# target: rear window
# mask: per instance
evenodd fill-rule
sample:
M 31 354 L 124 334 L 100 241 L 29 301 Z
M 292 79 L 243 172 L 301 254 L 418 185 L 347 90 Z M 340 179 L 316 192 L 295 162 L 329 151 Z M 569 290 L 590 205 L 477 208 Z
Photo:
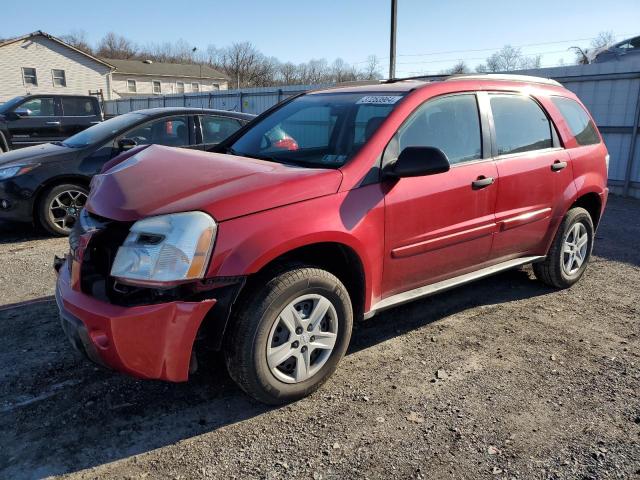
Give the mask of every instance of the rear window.
M 63 97 L 61 99 L 64 116 L 88 116 L 97 115 L 95 104 L 92 99 L 85 98 Z
M 593 122 L 579 103 L 574 100 L 565 97 L 553 96 L 552 101 L 560 111 L 568 125 L 571 132 L 579 145 L 590 145 L 600 143 L 600 139 L 595 126 Z

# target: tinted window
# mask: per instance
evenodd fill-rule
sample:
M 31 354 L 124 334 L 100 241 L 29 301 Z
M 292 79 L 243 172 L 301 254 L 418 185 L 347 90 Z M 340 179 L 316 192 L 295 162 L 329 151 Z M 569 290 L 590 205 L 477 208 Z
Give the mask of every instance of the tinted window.
M 17 108 L 29 110 L 29 116 L 55 116 L 54 103 L 53 98 L 35 98 L 26 101 Z
M 600 139 L 597 133 L 595 125 L 581 106 L 574 100 L 568 98 L 555 96 L 551 98 L 556 107 L 558 108 L 563 116 L 576 140 L 579 145 L 587 145 L 600 143 Z
M 528 97 L 517 95 L 491 95 L 490 102 L 493 115 L 496 134 L 496 141 L 499 155 L 517 153 L 553 147 L 550 121 L 542 109 L 535 101 Z
M 238 120 L 226 117 L 206 116 L 200 116 L 203 140 L 203 143 L 218 143 L 225 139 L 240 128 L 241 124 Z
M 434 99 L 427 102 L 416 111 L 398 132 L 399 151 L 409 146 L 428 146 L 440 148 L 447 156 L 451 164 L 481 158 L 481 130 L 478 109 L 475 95 L 456 95 Z
M 82 147 L 106 141 L 128 128 L 146 118 L 138 113 L 127 113 L 110 119 L 93 126 L 81 132 L 66 139 L 63 144 L 70 147 Z
M 91 116 L 96 114 L 94 103 L 92 99 L 72 97 L 61 97 L 63 112 L 64 116 Z
M 125 137 L 135 140 L 138 145 L 142 145 L 153 144 L 178 147 L 184 146 L 189 144 L 188 131 L 188 120 L 186 116 L 166 118 L 153 121 L 143 125 L 125 134 Z

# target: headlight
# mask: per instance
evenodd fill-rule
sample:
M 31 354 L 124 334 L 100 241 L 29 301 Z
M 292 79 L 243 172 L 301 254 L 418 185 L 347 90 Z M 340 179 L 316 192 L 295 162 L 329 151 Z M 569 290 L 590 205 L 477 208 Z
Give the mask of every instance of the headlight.
M 209 215 L 197 211 L 156 216 L 137 221 L 132 227 L 124 243 L 117 252 L 110 274 L 126 283 L 160 286 L 164 284 L 203 278 L 206 270 L 217 232 L 217 224 Z
M 10 178 L 26 173 L 32 170 L 38 166 L 38 164 L 31 164 L 33 165 L 19 166 L 14 166 L 0 169 L 0 180 L 4 180 Z

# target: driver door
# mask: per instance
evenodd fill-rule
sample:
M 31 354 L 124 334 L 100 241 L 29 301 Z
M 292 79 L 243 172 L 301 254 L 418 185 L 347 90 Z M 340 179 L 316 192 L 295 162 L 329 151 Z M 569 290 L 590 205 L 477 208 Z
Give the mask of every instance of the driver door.
M 428 101 L 418 108 L 399 130 L 387 148 L 395 148 L 399 154 L 406 146 L 430 146 L 440 148 L 447 156 L 451 166 L 449 172 L 419 177 L 401 178 L 388 185 L 388 192 L 385 197 L 385 251 L 382 292 L 385 297 L 462 274 L 477 268 L 488 260 L 496 227 L 495 211 L 498 171 L 488 152 L 483 152 L 483 133 L 476 95 L 471 92 L 438 97 Z
M 36 97 L 34 98 L 29 98 L 15 108 L 7 123 L 11 138 L 12 143 L 14 148 L 20 148 L 45 143 L 63 140 L 65 137 L 62 131 L 61 118 L 56 100 L 52 97 Z M 21 111 L 26 113 L 21 116 L 17 115 L 15 111 Z

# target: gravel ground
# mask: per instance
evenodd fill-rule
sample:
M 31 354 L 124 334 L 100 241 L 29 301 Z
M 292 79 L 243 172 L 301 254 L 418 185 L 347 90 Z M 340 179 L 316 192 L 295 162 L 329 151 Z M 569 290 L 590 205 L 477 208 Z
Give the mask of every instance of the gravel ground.
M 267 408 L 248 399 L 230 381 L 219 358 L 213 358 L 186 385 L 138 381 L 93 367 L 73 352 L 60 330 L 52 295 L 51 256 L 65 250 L 65 240 L 37 238 L 26 230 L 16 234 L 4 229 L 1 245 L 3 304 L 44 297 L 43 301 L 0 308 L 0 321 L 0 478 L 36 478 L 59 475 L 68 478 L 298 478 L 329 479 L 358 478 L 540 478 L 559 479 L 640 478 L 640 202 L 612 198 L 597 237 L 595 255 L 582 281 L 568 291 L 553 291 L 534 280 L 529 269 L 510 272 L 387 312 L 357 326 L 349 353 L 332 379 L 316 395 L 283 408 Z

